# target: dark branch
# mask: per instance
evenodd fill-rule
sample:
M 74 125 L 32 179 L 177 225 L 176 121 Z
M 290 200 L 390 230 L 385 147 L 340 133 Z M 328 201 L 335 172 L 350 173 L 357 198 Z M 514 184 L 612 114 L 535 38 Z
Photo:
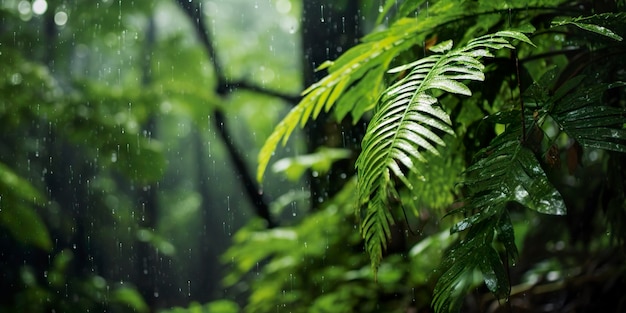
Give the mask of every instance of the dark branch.
M 208 54 L 210 61 L 214 67 L 219 85 L 226 81 L 223 70 L 217 56 L 210 33 L 207 28 L 204 18 L 199 6 L 197 5 L 198 1 L 184 0 L 177 0 L 177 3 L 182 7 L 184 11 L 193 23 L 197 35 Z M 218 87 L 218 94 L 221 90 Z
M 276 97 L 282 99 L 290 104 L 295 105 L 300 99 L 299 95 L 287 94 L 272 90 L 267 89 L 244 80 L 230 81 L 226 78 L 222 67 L 213 44 L 213 40 L 205 22 L 203 14 L 197 4 L 197 1 L 177 0 L 177 2 L 183 9 L 186 14 L 193 22 L 195 31 L 199 39 L 204 47 L 215 70 L 217 81 L 217 88 L 216 92 L 220 95 L 223 96 L 237 89 L 243 89 L 265 95 Z
M 213 66 L 218 83 L 216 93 L 222 97 L 226 97 L 230 93 L 238 88 L 245 89 L 290 100 L 296 97 L 284 95 L 273 91 L 266 90 L 246 82 L 239 82 L 229 83 L 224 74 L 223 69 L 219 61 L 208 29 L 205 23 L 204 17 L 196 1 L 184 0 L 177 0 L 177 2 L 183 9 L 187 16 L 193 21 L 195 31 L 204 47 Z M 224 114 L 218 109 L 214 109 L 213 113 L 214 123 L 231 159 L 246 193 L 254 205 L 257 215 L 262 218 L 267 222 L 269 229 L 277 225 L 271 217 L 268 203 L 255 180 L 248 169 L 242 156 L 237 148 L 234 144 L 226 126 Z
M 244 160 L 240 153 L 235 149 L 225 123 L 225 117 L 222 111 L 216 110 L 213 115 L 218 132 L 222 140 L 226 145 L 231 160 L 236 170 L 239 174 L 239 178 L 246 192 L 256 209 L 257 215 L 265 220 L 266 220 L 269 229 L 277 226 L 271 217 L 269 206 L 261 190 L 254 179 L 249 174 L 249 172 Z
M 287 94 L 272 90 L 267 89 L 249 82 L 247 81 L 232 81 L 226 84 L 228 88 L 234 90 L 239 89 L 243 89 L 254 92 L 274 97 L 279 98 L 293 105 L 297 104 L 300 100 L 301 96 L 297 95 Z

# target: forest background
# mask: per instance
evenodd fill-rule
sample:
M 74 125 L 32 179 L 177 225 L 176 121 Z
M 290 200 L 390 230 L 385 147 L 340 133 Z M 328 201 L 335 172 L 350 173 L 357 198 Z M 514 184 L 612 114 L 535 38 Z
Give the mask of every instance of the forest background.
M 624 33 L 624 1 L 366 1 L 342 0 L 117 1 L 5 0 L 0 4 L 0 312 L 108 312 L 369 312 L 494 311 L 620 311 L 624 309 L 626 215 L 624 197 L 625 108 Z M 380 200 L 389 211 L 379 220 L 367 215 L 385 184 L 366 193 L 354 179 L 361 150 L 390 86 L 408 76 L 415 60 L 448 51 L 437 45 L 451 38 L 456 48 L 479 36 L 505 30 L 520 31 L 508 37 L 517 52 L 497 51 L 486 63 L 484 88 L 471 82 L 472 97 L 463 99 L 456 84 L 431 92 L 440 99 L 454 129 L 436 125 L 425 139 L 432 143 L 445 142 L 448 149 L 424 142 L 404 152 L 416 161 L 424 150 L 444 157 L 425 156 L 430 166 L 415 165 L 422 177 L 403 167 L 377 180 L 391 182 L 392 190 Z M 527 176 L 545 185 L 529 187 L 530 201 L 523 196 L 498 203 L 494 242 L 484 239 L 497 255 L 485 265 L 477 258 L 456 262 L 454 251 L 465 251 L 460 240 L 485 229 L 493 213 L 477 215 L 484 207 L 465 207 L 474 200 L 470 180 L 488 165 L 470 166 L 482 156 L 498 151 L 491 141 L 513 127 L 522 115 L 524 129 L 521 141 L 544 176 Z M 542 106 L 541 101 L 557 107 L 564 96 L 580 107 L 561 111 L 591 117 L 587 120 L 564 120 L 577 125 L 574 131 L 560 129 L 561 116 Z M 282 124 L 303 121 L 284 147 L 276 147 Z M 315 105 L 315 120 L 288 115 L 309 103 Z M 538 100 L 517 112 L 520 100 Z M 342 73 L 345 64 L 366 70 Z M 425 22 L 413 35 L 411 21 Z M 410 34 L 411 40 L 390 40 L 399 34 Z M 545 194 L 555 195 L 545 207 L 541 201 Z

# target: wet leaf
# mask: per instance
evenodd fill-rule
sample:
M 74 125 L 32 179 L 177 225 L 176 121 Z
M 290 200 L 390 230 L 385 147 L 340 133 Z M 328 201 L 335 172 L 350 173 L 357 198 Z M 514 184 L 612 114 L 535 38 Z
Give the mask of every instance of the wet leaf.
M 584 30 L 592 32 L 621 42 L 623 38 L 611 30 L 605 27 L 597 25 L 580 22 L 581 18 L 571 18 L 569 19 L 565 19 L 553 22 L 553 26 L 560 26 L 570 24 L 578 27 Z M 587 17 L 584 19 L 588 19 L 592 17 Z

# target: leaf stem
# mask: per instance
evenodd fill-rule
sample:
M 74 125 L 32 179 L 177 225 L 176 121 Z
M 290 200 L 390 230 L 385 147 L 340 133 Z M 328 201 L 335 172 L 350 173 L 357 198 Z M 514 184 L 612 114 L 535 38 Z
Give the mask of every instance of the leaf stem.
M 516 74 L 517 82 L 517 86 L 519 91 L 520 107 L 521 113 L 522 139 L 522 143 L 526 142 L 526 129 L 524 113 L 525 113 L 525 108 L 522 93 L 520 76 L 519 63 L 519 59 L 515 50 L 512 50 L 513 56 L 515 60 Z

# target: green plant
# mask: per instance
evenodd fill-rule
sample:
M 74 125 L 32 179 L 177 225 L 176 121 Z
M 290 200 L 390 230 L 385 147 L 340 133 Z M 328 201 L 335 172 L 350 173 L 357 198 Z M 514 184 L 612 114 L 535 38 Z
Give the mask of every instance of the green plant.
M 458 238 L 443 253 L 432 292 L 432 304 L 436 312 L 459 311 L 469 290 L 478 286 L 477 274 L 497 299 L 507 299 L 511 293 L 510 265 L 518 261 L 520 241 L 515 230 L 532 233 L 520 225 L 531 217 L 522 208 L 550 215 L 563 215 L 589 201 L 593 215 L 618 216 L 617 221 L 606 220 L 614 242 L 623 243 L 624 191 L 610 182 L 623 181 L 625 172 L 619 161 L 626 150 L 626 105 L 624 95 L 624 56 L 626 48 L 620 35 L 626 27 L 625 13 L 614 13 L 621 4 L 607 2 L 594 8 L 594 3 L 583 2 L 584 15 L 565 1 L 509 1 L 497 4 L 489 1 L 409 1 L 403 2 L 389 26 L 364 37 L 363 42 L 320 68 L 328 70 L 327 76 L 304 91 L 304 98 L 278 125 L 259 154 L 258 179 L 262 177 L 271 155 L 282 138 L 284 143 L 295 128 L 331 109 L 338 120 L 351 116 L 353 120 L 367 119 L 368 126 L 357 161 L 357 199 L 361 232 L 374 274 L 379 268 L 386 252 L 395 227 L 404 227 L 396 217 L 411 207 L 415 213 L 434 212 L 443 218 L 441 226 Z M 452 196 L 456 204 L 438 205 L 416 193 L 429 183 L 430 172 L 445 171 L 451 164 L 461 164 L 463 174 L 455 179 L 459 186 L 444 182 L 437 192 Z M 586 178 L 585 166 L 597 166 L 610 176 L 610 181 L 597 182 L 601 199 L 591 200 L 567 190 L 585 187 L 571 181 Z M 381 22 L 396 2 L 388 0 L 381 13 Z M 598 238 L 599 251 L 611 248 L 611 243 Z M 443 155 L 450 163 L 431 161 Z M 488 86 L 475 83 L 485 80 Z M 445 41 L 433 45 L 439 38 Z

